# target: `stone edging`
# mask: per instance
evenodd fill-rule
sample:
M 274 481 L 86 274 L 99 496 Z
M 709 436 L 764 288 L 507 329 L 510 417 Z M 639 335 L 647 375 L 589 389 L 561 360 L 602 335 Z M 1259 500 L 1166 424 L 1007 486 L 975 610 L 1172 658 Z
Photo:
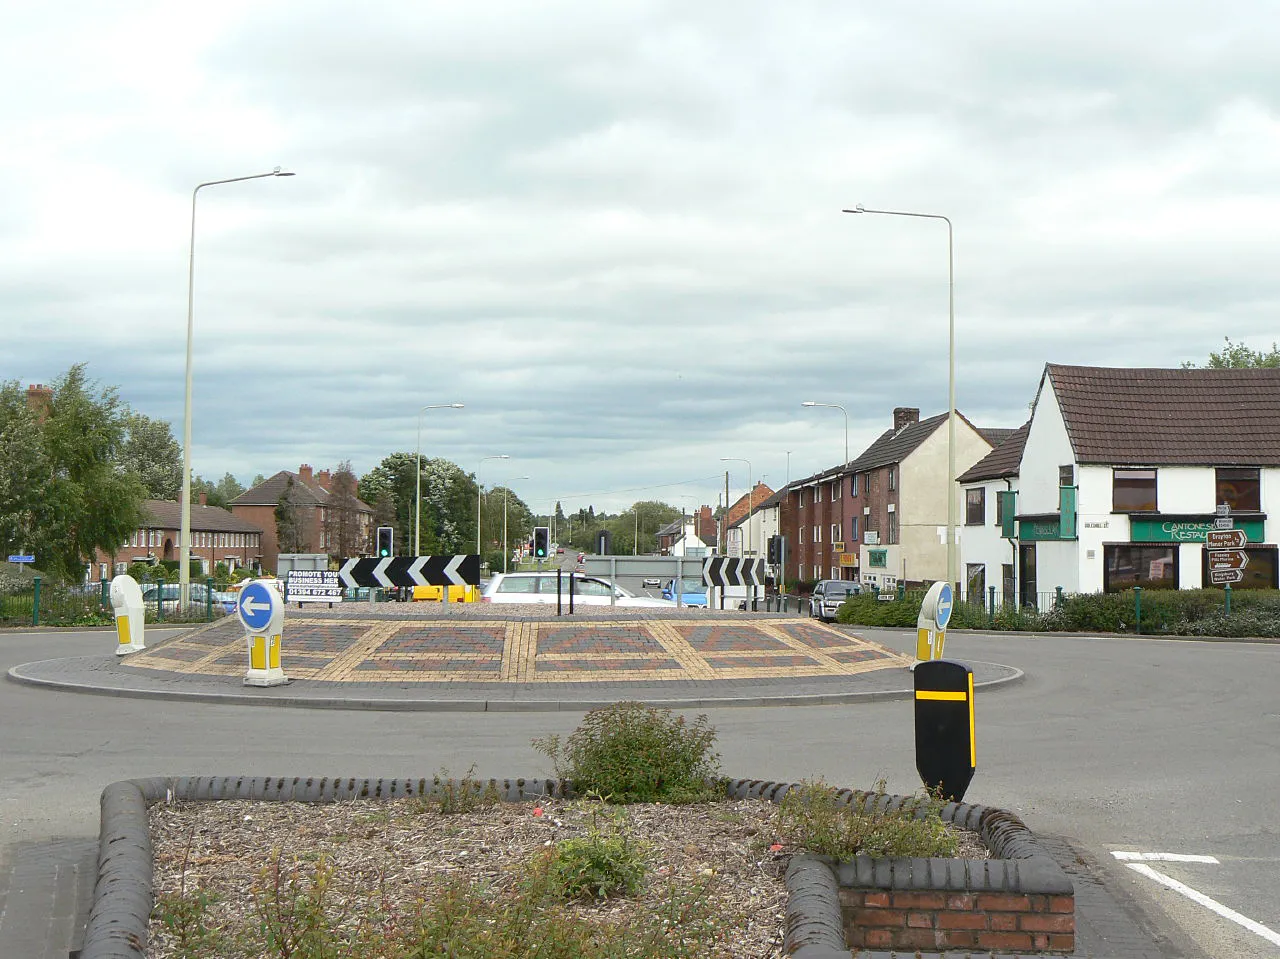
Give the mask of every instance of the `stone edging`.
M 154 777 L 113 782 L 102 793 L 98 875 L 79 959 L 136 959 L 145 954 L 148 922 L 153 904 L 153 857 L 146 810 L 156 802 L 229 800 L 335 802 L 363 798 L 391 799 L 430 795 L 445 785 L 432 778 L 396 779 L 293 777 Z M 963 803 L 949 803 L 941 810 L 942 819 L 978 831 L 996 858 L 991 860 L 930 859 L 860 857 L 838 865 L 817 856 L 794 856 L 785 875 L 790 897 L 787 908 L 785 949 L 797 959 L 848 959 L 851 950 L 845 945 L 838 887 L 852 885 L 888 890 L 961 889 L 970 892 L 1073 894 L 1071 882 L 1017 816 L 1004 810 Z M 476 789 L 497 788 L 504 801 L 518 802 L 542 796 L 573 798 L 572 785 L 556 779 L 520 779 L 476 781 Z M 779 801 L 795 784 L 736 779 L 726 783 L 727 798 Z M 866 808 L 899 809 L 913 797 L 877 795 L 842 788 L 838 794 L 841 801 Z

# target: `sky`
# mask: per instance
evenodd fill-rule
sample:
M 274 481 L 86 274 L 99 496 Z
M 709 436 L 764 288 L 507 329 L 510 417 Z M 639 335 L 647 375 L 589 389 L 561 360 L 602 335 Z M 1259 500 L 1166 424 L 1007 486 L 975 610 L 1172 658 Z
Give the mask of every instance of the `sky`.
M 1205 359 L 1227 337 L 1261 350 L 1280 338 L 1280 62 L 1268 2 L 659 2 L 659 0 L 355 3 L 66 1 L 12 6 L 0 33 L 0 380 L 47 382 L 84 363 L 182 441 L 192 194 L 197 183 L 270 172 L 296 173 L 200 189 L 194 225 L 193 472 L 239 478 L 349 460 L 358 475 L 396 450 L 445 457 L 540 510 L 715 503 L 727 470 L 735 500 L 751 479 L 774 487 L 838 464 L 891 426 L 894 406 L 945 412 L 948 386 L 948 252 L 953 253 L 956 407 L 979 427 L 1016 427 L 1026 419 L 1045 363 L 1171 367 Z M 946 215 L 942 219 L 841 213 L 865 208 Z

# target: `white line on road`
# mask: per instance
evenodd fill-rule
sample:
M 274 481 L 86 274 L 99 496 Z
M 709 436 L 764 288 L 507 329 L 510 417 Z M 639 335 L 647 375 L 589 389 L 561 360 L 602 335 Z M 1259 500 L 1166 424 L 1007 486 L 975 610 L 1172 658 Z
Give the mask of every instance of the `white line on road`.
M 1266 926 L 1248 918 L 1190 887 L 1142 863 L 1128 862 L 1127 867 L 1179 893 L 1224 918 L 1236 923 L 1275 945 L 1280 946 L 1280 934 Z
M 1125 861 L 1159 861 L 1216 864 L 1220 864 L 1218 859 L 1212 856 L 1184 854 L 1151 852 L 1150 853 L 1138 852 L 1113 851 L 1112 855 L 1118 860 Z

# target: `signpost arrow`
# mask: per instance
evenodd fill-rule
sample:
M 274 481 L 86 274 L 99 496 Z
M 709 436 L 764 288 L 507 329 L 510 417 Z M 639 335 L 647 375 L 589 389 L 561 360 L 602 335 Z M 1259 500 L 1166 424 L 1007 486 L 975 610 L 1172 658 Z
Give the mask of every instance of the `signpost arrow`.
M 415 585 L 423 586 L 428 585 L 427 581 L 422 572 L 424 565 L 432 558 L 428 556 L 418 556 L 410 565 L 408 572 L 409 577 Z
M 352 574 L 359 560 L 357 559 L 349 559 L 343 565 L 339 571 L 339 577 L 346 587 L 354 589 L 359 585 Z
M 453 557 L 444 568 L 444 575 L 453 585 L 466 585 L 466 581 L 458 571 L 463 562 L 468 557 L 460 554 Z
M 1211 550 L 1234 549 L 1240 549 L 1247 545 L 1247 537 L 1245 531 L 1240 529 L 1216 529 L 1206 533 L 1206 547 Z
M 1221 570 L 1243 570 L 1248 564 L 1248 555 L 1242 550 L 1233 549 L 1229 550 L 1211 550 L 1208 554 L 1208 563 L 1210 571 Z
M 1241 582 L 1243 578 L 1243 571 L 1239 569 L 1218 569 L 1209 571 L 1209 583 L 1216 585 L 1222 585 Z
M 387 577 L 385 572 L 387 568 L 393 561 L 393 557 L 389 557 L 379 560 L 372 572 L 373 578 L 382 586 L 389 589 L 393 584 L 390 578 Z

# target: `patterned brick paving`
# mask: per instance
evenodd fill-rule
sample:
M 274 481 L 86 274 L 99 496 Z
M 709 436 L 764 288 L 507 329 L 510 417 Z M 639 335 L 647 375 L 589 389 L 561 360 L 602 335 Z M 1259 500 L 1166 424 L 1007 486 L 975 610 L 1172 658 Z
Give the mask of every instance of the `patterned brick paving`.
M 305 615 L 286 617 L 280 665 L 291 678 L 321 682 L 489 682 L 538 683 L 750 679 L 850 675 L 880 668 L 901 668 L 911 661 L 845 630 L 801 618 L 755 617 L 745 613 L 654 617 L 568 622 L 552 619 L 491 620 L 493 614 L 476 608 L 469 618 L 455 616 L 445 619 Z M 226 620 L 127 658 L 123 665 L 162 671 L 232 677 L 243 674 L 248 665 L 243 633 L 236 620 Z

